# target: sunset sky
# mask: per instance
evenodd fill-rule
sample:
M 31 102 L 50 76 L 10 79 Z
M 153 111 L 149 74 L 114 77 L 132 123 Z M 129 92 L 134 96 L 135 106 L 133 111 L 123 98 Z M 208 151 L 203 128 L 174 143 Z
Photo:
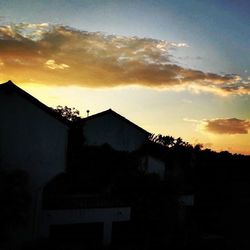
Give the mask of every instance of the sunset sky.
M 79 109 L 82 116 L 86 117 L 86 110 L 90 110 L 91 115 L 110 108 L 152 133 L 180 137 L 192 144 L 200 143 L 216 151 L 227 150 L 233 153 L 250 154 L 250 4 L 250 0 L 87 0 L 0 0 L 0 83 L 10 80 L 49 106 L 66 105 Z

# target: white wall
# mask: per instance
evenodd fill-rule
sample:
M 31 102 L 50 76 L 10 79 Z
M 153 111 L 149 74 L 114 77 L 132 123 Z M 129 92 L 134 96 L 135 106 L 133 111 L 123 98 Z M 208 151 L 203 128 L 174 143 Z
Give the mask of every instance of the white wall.
M 164 180 L 165 176 L 165 162 L 156 158 L 153 157 L 149 155 L 146 155 L 141 158 L 141 166 L 146 172 L 147 173 L 151 173 L 158 174 L 161 180 Z
M 50 225 L 78 224 L 79 223 L 88 223 L 103 222 L 103 244 L 106 245 L 110 244 L 112 239 L 112 221 L 126 221 L 130 220 L 130 215 L 131 211 L 130 207 L 120 207 L 116 208 L 100 208 L 78 209 L 54 210 L 44 210 L 40 219 L 39 238 L 48 238 L 50 231 Z
M 83 131 L 85 139 L 86 144 L 91 145 L 102 145 L 107 143 L 111 146 L 116 150 L 121 151 L 133 151 L 137 149 L 144 143 L 147 138 L 147 134 L 134 127 L 121 119 L 120 119 L 111 113 L 108 113 L 92 119 L 86 120 L 83 126 Z
M 182 194 L 184 195 L 177 195 L 177 200 L 179 204 L 179 205 L 186 206 L 193 206 L 194 204 L 194 195 L 190 194 L 191 195 L 186 195 Z
M 162 181 L 164 179 L 165 175 L 165 165 L 164 161 L 162 161 L 153 157 L 149 156 L 147 156 L 147 165 L 146 169 L 148 173 L 154 173 L 159 175 Z
M 47 226 L 52 225 L 74 224 L 81 223 L 90 223 L 110 221 L 126 221 L 130 220 L 130 207 L 119 207 L 115 208 L 97 208 L 79 209 L 75 209 L 53 210 L 44 210 L 41 219 L 41 224 L 43 224 Z
M 64 170 L 66 165 L 66 157 L 68 134 L 68 128 L 62 123 L 21 96 L 14 92 L 8 95 L 0 92 L 0 115 L 1 119 L 0 126 L 0 164 L 8 169 L 14 168 L 25 170 L 29 173 L 32 181 L 32 188 L 35 189 L 42 186 L 50 180 L 51 178 Z

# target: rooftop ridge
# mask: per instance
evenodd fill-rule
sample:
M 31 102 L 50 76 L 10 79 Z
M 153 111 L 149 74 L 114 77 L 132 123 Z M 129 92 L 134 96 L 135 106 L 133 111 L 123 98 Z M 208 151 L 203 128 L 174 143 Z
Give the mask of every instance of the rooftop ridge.
M 7 82 L 0 84 L 0 91 L 5 89 L 10 91 L 14 91 L 28 100 L 35 105 L 41 109 L 45 112 L 52 116 L 57 120 L 63 123 L 64 125 L 69 126 L 71 125 L 71 123 L 59 115 L 51 108 L 46 105 L 24 90 L 23 89 L 19 87 L 10 80 L 7 81 Z
M 129 120 L 123 116 L 116 112 L 110 108 L 106 110 L 95 114 L 84 118 L 82 118 L 80 122 L 83 123 L 89 120 L 91 120 L 101 116 L 105 115 L 109 113 L 114 115 L 118 117 L 118 118 L 123 120 L 136 128 L 141 131 L 149 135 L 152 133 L 150 133 L 141 127 Z

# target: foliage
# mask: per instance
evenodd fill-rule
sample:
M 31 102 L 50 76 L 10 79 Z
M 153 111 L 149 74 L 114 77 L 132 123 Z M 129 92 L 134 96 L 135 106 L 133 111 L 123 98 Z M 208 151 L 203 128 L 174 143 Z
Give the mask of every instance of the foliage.
M 58 114 L 64 118 L 68 119 L 67 120 L 72 122 L 77 121 L 80 119 L 80 114 L 79 110 L 78 110 L 74 108 L 75 107 L 71 108 L 67 106 L 63 106 L 59 105 L 53 110 L 58 113 Z
M 183 139 L 179 137 L 177 138 L 175 138 L 171 136 L 164 136 L 160 134 L 156 135 L 152 134 L 149 138 L 150 141 L 157 143 L 161 145 L 169 148 L 176 147 L 192 147 L 192 145 L 187 142 L 183 141 Z

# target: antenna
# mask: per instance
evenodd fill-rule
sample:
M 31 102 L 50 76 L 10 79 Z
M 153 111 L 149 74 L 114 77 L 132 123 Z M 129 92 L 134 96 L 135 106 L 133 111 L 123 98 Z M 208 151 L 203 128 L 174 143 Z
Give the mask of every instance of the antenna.
M 87 112 L 87 118 L 89 116 L 90 110 L 85 111 Z

